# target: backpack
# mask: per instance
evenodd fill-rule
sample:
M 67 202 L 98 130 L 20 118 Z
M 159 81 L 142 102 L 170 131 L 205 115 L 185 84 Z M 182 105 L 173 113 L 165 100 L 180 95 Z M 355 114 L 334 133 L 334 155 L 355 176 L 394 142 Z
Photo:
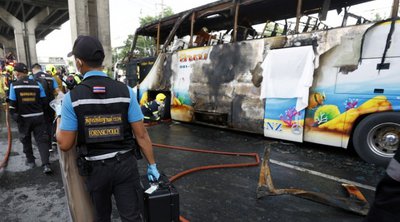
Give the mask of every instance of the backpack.
M 54 95 L 53 80 L 51 76 L 43 72 L 39 72 L 34 75 L 36 81 L 41 83 L 45 92 L 47 100 L 50 102 L 51 101 L 55 98 Z

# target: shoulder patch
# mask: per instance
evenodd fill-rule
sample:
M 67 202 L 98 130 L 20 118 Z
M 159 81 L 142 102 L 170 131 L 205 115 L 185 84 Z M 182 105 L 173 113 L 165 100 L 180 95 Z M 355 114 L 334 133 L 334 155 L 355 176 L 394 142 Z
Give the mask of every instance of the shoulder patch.
M 104 86 L 93 86 L 93 90 L 92 92 L 96 94 L 99 94 L 106 93 L 106 87 Z

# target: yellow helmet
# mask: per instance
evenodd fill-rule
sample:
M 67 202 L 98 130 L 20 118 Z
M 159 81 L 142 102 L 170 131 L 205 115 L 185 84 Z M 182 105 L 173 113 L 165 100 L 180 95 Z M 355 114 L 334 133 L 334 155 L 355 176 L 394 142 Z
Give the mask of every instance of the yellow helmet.
M 156 100 L 156 101 L 161 102 L 163 102 L 164 101 L 166 97 L 163 93 L 159 93 L 158 95 L 157 93 Z
M 45 71 L 48 72 L 49 72 L 53 75 L 55 75 L 57 72 L 56 67 L 52 64 L 48 64 L 47 66 L 46 64 Z
M 14 71 L 14 67 L 11 65 L 7 65 L 5 68 L 5 70 L 9 72 L 13 72 Z

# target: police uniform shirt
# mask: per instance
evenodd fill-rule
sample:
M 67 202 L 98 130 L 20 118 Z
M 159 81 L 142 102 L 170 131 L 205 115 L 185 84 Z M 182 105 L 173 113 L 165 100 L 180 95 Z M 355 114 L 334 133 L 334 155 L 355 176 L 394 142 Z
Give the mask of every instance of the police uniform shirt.
M 12 82 L 10 85 L 10 92 L 9 99 L 13 101 L 14 102 L 18 101 L 17 100 L 17 96 L 15 92 L 15 90 Z M 45 98 L 46 96 L 43 86 L 40 84 L 42 83 L 36 82 L 38 84 L 40 92 L 40 98 Z M 43 113 L 40 114 L 43 115 Z
M 60 130 L 71 131 L 78 131 L 78 120 L 76 115 L 74 111 L 71 99 L 70 92 L 65 94 L 63 101 L 61 113 L 62 113 L 61 118 Z M 143 115 L 141 111 L 140 107 L 132 90 L 129 86 L 127 86 L 129 91 L 130 97 L 130 101 L 128 113 L 128 119 L 129 123 L 135 122 L 139 121 L 143 119 Z M 91 71 L 84 74 L 84 79 L 94 76 L 98 76 L 107 77 L 106 73 L 99 71 Z

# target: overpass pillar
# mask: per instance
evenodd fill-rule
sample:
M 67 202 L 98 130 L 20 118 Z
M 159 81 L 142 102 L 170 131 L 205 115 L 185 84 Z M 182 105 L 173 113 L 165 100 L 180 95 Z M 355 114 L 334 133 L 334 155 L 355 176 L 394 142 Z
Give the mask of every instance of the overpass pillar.
M 38 24 L 50 13 L 49 8 L 45 8 L 38 14 L 34 17 L 24 23 L 19 20 L 3 8 L 0 8 L 0 18 L 10 26 L 14 28 L 15 42 L 15 46 L 17 54 L 17 60 L 26 64 L 29 66 L 33 63 L 37 62 L 36 43 L 35 30 Z
M 27 40 L 29 44 L 27 45 L 29 48 L 31 65 L 38 62 L 37 56 L 36 45 L 36 39 L 35 30 L 40 23 L 41 22 L 50 14 L 50 9 L 47 7 L 40 12 L 32 18 L 27 22 L 26 21 L 27 36 Z
M 70 18 L 72 43 L 74 42 L 78 35 L 89 35 L 97 37 L 103 45 L 105 53 L 105 59 L 103 65 L 109 70 L 112 66 L 112 54 L 110 32 L 109 9 L 109 0 L 68 0 L 69 14 Z
M 18 62 L 22 62 L 29 65 L 28 63 L 27 56 L 26 44 L 24 40 L 24 36 L 25 36 L 23 28 L 21 22 L 17 23 L 13 23 L 15 24 L 11 26 L 15 29 L 14 30 L 15 41 L 17 56 L 16 54 L 17 60 Z

